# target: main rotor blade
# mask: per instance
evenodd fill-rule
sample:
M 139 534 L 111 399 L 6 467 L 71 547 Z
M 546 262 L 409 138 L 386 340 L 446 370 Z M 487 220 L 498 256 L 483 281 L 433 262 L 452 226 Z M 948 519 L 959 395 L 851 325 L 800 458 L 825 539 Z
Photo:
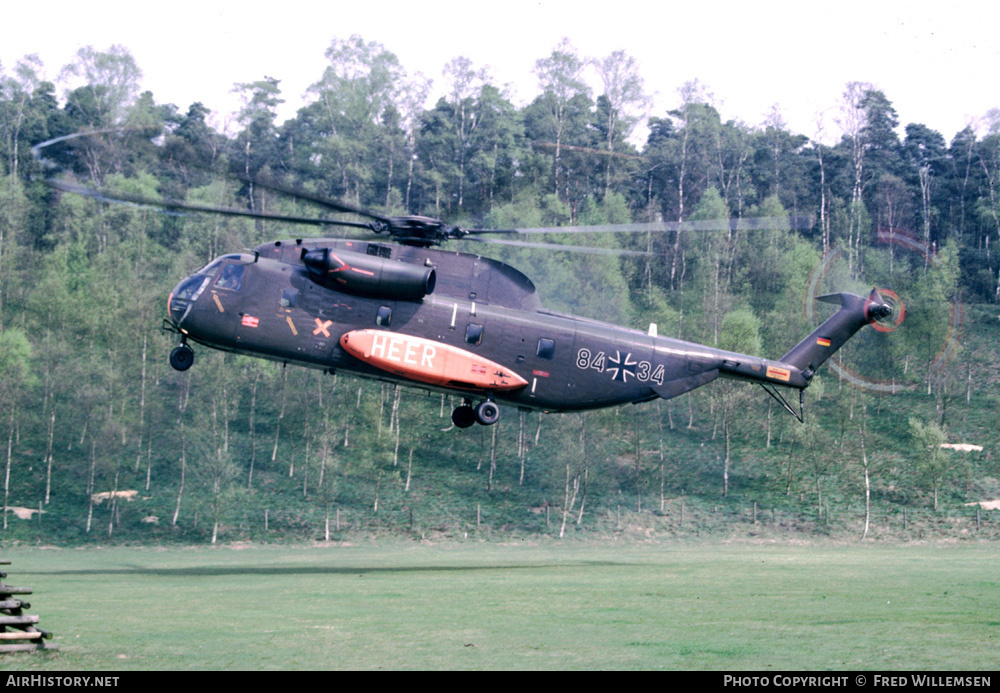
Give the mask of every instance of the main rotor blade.
M 317 195 L 293 186 L 283 184 L 268 175 L 254 177 L 237 173 L 231 174 L 247 183 L 305 200 L 335 211 L 363 216 L 379 221 L 387 225 L 391 223 L 390 218 L 363 208 Z M 64 191 L 87 195 L 96 198 L 140 204 L 150 204 L 162 207 L 204 212 L 272 219 L 277 217 L 249 212 L 245 213 L 235 210 L 202 206 L 192 206 L 184 207 L 185 203 L 168 199 L 168 204 L 151 200 L 123 199 L 128 196 L 115 195 L 79 188 L 63 187 Z M 57 143 L 104 134 L 120 132 L 149 130 L 149 127 L 137 127 L 118 126 L 109 128 L 82 131 L 50 139 L 35 145 L 31 148 L 32 156 L 41 163 L 46 163 L 41 154 L 42 150 Z M 289 217 L 287 221 L 298 223 L 323 223 L 370 228 L 367 224 L 361 224 L 327 220 L 318 221 L 302 217 Z
M 470 235 L 501 234 L 539 234 L 576 233 L 654 233 L 674 231 L 693 231 L 776 230 L 788 228 L 798 230 L 811 228 L 814 222 L 813 218 L 807 214 L 787 217 L 749 217 L 734 219 L 642 223 L 581 226 L 494 229 L 462 229 Z
M 115 202 L 157 207 L 172 210 L 183 210 L 201 213 L 214 214 L 323 226 L 330 225 L 371 229 L 370 223 L 272 213 L 196 204 L 170 199 L 156 199 L 133 195 L 103 191 L 51 179 L 44 182 L 49 185 L 62 191 L 91 197 L 100 201 Z
M 284 185 L 267 176 L 250 177 L 240 176 L 240 178 L 246 182 L 294 197 L 302 199 L 340 212 L 356 214 L 377 220 L 387 224 L 391 222 L 391 218 L 366 209 L 335 200 L 329 199 L 309 192 L 293 186 Z
M 31 147 L 31 152 L 36 161 L 42 162 L 41 150 L 49 146 L 62 142 L 94 135 L 125 131 L 131 129 L 143 129 L 140 128 L 110 127 L 112 128 L 107 128 L 92 130 L 78 132 L 53 138 L 36 144 Z
M 622 249 L 564 245 L 549 243 L 543 243 L 507 240 L 481 238 L 470 236 L 458 240 L 490 244 L 570 252 L 585 254 L 617 256 L 634 256 L 638 257 L 661 256 L 661 253 Z

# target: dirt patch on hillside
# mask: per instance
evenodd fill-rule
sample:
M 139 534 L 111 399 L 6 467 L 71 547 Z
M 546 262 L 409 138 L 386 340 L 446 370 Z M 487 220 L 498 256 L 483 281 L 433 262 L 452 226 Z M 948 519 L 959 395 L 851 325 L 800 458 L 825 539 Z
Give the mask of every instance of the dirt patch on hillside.
M 113 497 L 123 499 L 129 501 L 134 500 L 138 493 L 138 490 L 120 490 L 122 491 L 96 493 L 92 495 L 93 502 L 98 504 Z
M 20 519 L 25 520 L 32 520 L 33 514 L 46 511 L 40 511 L 36 508 L 30 508 L 14 506 L 7 506 L 7 510 L 11 512 Z
M 981 508 L 989 510 L 1000 510 L 1000 499 L 995 500 L 968 503 L 965 506 L 972 506 L 979 505 Z

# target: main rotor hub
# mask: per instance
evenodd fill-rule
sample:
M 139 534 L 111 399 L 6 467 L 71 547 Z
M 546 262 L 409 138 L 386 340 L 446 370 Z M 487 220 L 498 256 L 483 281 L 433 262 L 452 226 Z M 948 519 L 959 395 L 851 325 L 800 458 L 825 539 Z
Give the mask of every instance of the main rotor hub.
M 461 227 L 449 227 L 442 220 L 418 215 L 407 216 L 391 217 L 385 221 L 379 220 L 371 222 L 370 227 L 373 232 L 377 234 L 386 233 L 396 241 L 404 245 L 427 247 L 437 245 L 446 240 L 460 238 L 467 234 Z

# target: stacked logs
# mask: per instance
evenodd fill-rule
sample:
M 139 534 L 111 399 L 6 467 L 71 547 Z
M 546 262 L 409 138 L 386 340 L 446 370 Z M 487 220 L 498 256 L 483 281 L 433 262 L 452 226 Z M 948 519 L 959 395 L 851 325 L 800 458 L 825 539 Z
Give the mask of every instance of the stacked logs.
M 7 652 L 56 649 L 55 645 L 46 645 L 45 640 L 50 639 L 52 634 L 36 627 L 40 617 L 36 615 L 25 614 L 24 610 L 30 608 L 30 604 L 20 597 L 33 593 L 31 589 L 11 586 L 2 581 L 7 578 L 7 573 L 0 569 L 0 653 Z M 9 565 L 10 561 L 0 560 L 0 566 Z

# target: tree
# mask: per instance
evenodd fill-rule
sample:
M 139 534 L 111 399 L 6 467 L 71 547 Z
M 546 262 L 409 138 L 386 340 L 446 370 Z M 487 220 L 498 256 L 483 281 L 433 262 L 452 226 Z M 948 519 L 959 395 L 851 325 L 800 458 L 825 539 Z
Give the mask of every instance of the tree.
M 729 307 L 729 280 L 728 263 L 731 234 L 729 227 L 729 209 L 716 187 L 712 186 L 707 189 L 691 214 L 690 222 L 717 222 L 709 228 L 697 232 L 697 260 L 701 265 L 697 274 L 700 280 L 702 297 L 701 304 L 701 311 L 711 326 L 711 339 L 713 345 L 718 345 L 722 317 Z
M 611 192 L 612 174 L 618 158 L 611 155 L 622 148 L 639 120 L 641 112 L 647 109 L 652 100 L 644 93 L 644 83 L 638 71 L 638 65 L 635 59 L 620 49 L 601 59 L 593 61 L 603 85 L 603 93 L 598 100 L 599 129 L 602 134 L 602 145 L 608 154 L 603 160 L 604 170 L 604 194 Z
M 942 136 L 924 125 L 911 123 L 905 127 L 905 139 L 901 148 L 901 155 L 912 186 L 915 170 L 917 187 L 920 191 L 920 215 L 925 245 L 930 248 L 932 240 L 932 222 L 935 222 L 935 207 L 932 202 L 937 195 L 936 190 L 939 186 L 936 182 L 944 179 L 948 173 L 951 163 L 948 159 L 945 141 Z M 937 242 L 943 242 L 943 237 Z
M 564 199 L 568 198 L 568 185 L 569 173 L 564 171 L 563 146 L 570 143 L 567 138 L 570 133 L 574 115 L 579 112 L 581 106 L 585 103 L 589 106 L 590 90 L 583 79 L 583 72 L 587 62 L 579 57 L 567 38 L 563 38 L 549 56 L 536 61 L 534 70 L 543 93 L 535 100 L 544 116 L 544 130 L 554 145 L 553 178 L 552 191 Z
M 139 81 L 142 74 L 130 52 L 121 45 L 114 45 L 104 52 L 97 51 L 91 46 L 80 48 L 74 60 L 63 68 L 60 74 L 61 79 L 70 83 L 84 83 L 67 92 L 65 111 L 73 131 L 113 129 L 113 132 L 101 132 L 73 141 L 72 146 L 79 154 L 77 165 L 82 162 L 93 184 L 101 186 L 107 173 L 123 171 L 127 150 L 121 145 L 130 138 L 123 128 L 130 123 L 139 91 Z
M 865 512 L 864 527 L 861 540 L 866 539 L 870 527 L 871 511 L 871 496 L 870 473 L 870 466 L 867 451 L 865 446 L 867 434 L 867 404 L 863 402 L 861 416 L 861 422 L 859 428 L 859 436 L 860 450 L 862 461 L 865 495 Z
M 726 380 L 715 385 L 725 444 L 725 456 L 723 466 L 723 498 L 728 496 L 732 436 L 737 427 L 738 415 L 749 403 L 748 390 L 743 384 Z M 750 310 L 744 308 L 727 313 L 722 320 L 719 347 L 726 350 L 757 356 L 761 351 L 760 321 Z
M 894 348 L 905 348 L 907 354 L 926 364 L 927 395 L 933 394 L 933 383 L 949 368 L 946 356 L 953 329 L 951 312 L 958 289 L 958 280 L 960 272 L 957 249 L 954 243 L 947 243 L 935 257 L 927 272 L 917 274 L 916 280 L 910 290 L 911 297 L 907 307 L 907 328 L 904 334 L 899 335 L 894 343 Z
M 128 49 L 117 43 L 104 52 L 95 50 L 91 45 L 78 49 L 74 60 L 61 69 L 60 78 L 69 81 L 82 81 L 84 85 L 67 93 L 67 109 L 92 129 L 122 124 L 128 114 L 128 109 L 139 94 L 139 83 L 142 73 Z
M 314 123 L 312 136 L 298 142 L 310 150 L 309 163 L 304 165 L 309 176 L 325 181 L 328 191 L 339 197 L 346 197 L 359 204 L 389 199 L 388 194 L 375 196 L 374 190 L 387 190 L 387 186 L 371 167 L 376 159 L 374 153 L 379 144 L 398 142 L 403 121 L 395 104 L 408 90 L 409 80 L 397 57 L 378 42 L 366 42 L 356 34 L 345 40 L 334 39 L 325 54 L 329 62 L 320 80 L 308 89 L 318 100 L 306 115 Z M 401 147 L 385 147 L 390 154 L 389 171 L 393 169 L 395 159 L 404 154 Z
M 941 447 L 946 440 L 946 435 L 943 429 L 932 423 L 925 423 L 914 417 L 910 417 L 908 421 L 910 438 L 915 457 L 914 464 L 918 479 L 930 486 L 933 496 L 933 508 L 937 512 L 940 486 L 951 467 L 951 460 Z
M 841 125 L 850 155 L 851 171 L 852 176 L 848 233 L 848 242 L 850 263 L 853 267 L 861 232 L 860 227 L 860 208 L 863 204 L 863 193 L 866 185 L 865 132 L 867 114 L 865 106 L 865 95 L 872 90 L 871 84 L 859 82 L 849 82 L 846 87 L 843 96 Z
M 668 112 L 674 123 L 675 135 L 663 143 L 662 154 L 672 161 L 674 171 L 672 176 L 676 193 L 676 206 L 672 209 L 664 209 L 664 215 L 682 222 L 687 219 L 692 201 L 700 199 L 713 180 L 713 171 L 716 170 L 718 131 L 721 125 L 718 111 L 709 103 L 713 97 L 699 81 L 686 82 L 680 89 L 681 104 L 679 108 Z M 669 287 L 675 289 L 683 282 L 683 244 L 684 232 L 682 227 L 675 233 L 671 259 Z
M 0 332 L 0 416 L 7 425 L 6 458 L 4 484 L 3 528 L 7 530 L 7 517 L 12 459 L 12 452 L 17 412 L 26 387 L 30 384 L 32 378 L 31 367 L 32 349 L 24 333 L 20 330 L 8 328 Z
M 163 148 L 163 166 L 172 172 L 185 189 L 205 185 L 209 183 L 216 164 L 223 152 L 226 141 L 208 125 L 206 120 L 211 111 L 201 102 L 192 103 L 185 115 L 173 118 L 173 129 L 165 136 Z M 171 196 L 182 197 L 180 194 Z
M 252 211 L 263 207 L 254 197 L 254 182 L 262 170 L 275 160 L 276 131 L 275 127 L 276 109 L 283 101 L 280 97 L 279 81 L 271 76 L 255 82 L 235 84 L 233 91 L 239 95 L 242 105 L 237 118 L 243 129 L 236 141 L 240 157 L 243 161 L 242 173 L 247 185 L 248 205 Z
M 30 214 L 30 209 L 22 181 L 13 177 L 5 177 L 0 183 L 0 332 L 5 326 L 5 306 L 8 294 L 18 283 L 17 278 L 27 263 L 21 258 L 23 251 L 18 239 Z
M 5 150 L 6 169 L 13 180 L 20 175 L 20 161 L 29 160 L 30 154 L 27 148 L 27 138 L 22 138 L 22 133 L 30 133 L 29 137 L 39 137 L 38 126 L 37 99 L 35 94 L 41 86 L 39 74 L 43 65 L 37 55 L 30 55 L 18 61 L 15 70 L 16 78 L 6 78 L 0 66 L 0 131 L 3 135 L 1 145 Z

